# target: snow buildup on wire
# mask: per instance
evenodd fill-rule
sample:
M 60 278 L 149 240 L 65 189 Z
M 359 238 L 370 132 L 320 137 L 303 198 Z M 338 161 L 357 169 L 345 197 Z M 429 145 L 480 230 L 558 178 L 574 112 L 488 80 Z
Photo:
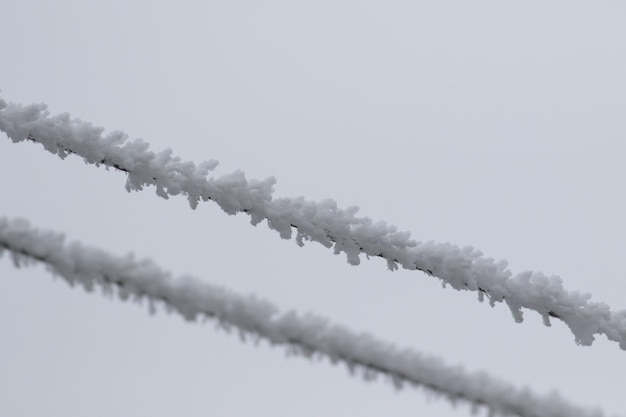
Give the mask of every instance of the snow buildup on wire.
M 247 213 L 254 225 L 266 220 L 269 227 L 279 233 L 282 238 L 289 239 L 296 229 L 295 241 L 302 246 L 306 240 L 318 242 L 338 253 L 346 253 L 349 264 L 359 264 L 361 255 L 384 258 L 392 270 L 401 266 L 406 269 L 423 271 L 442 280 L 443 284 L 457 289 L 477 292 L 480 300 L 487 296 L 492 307 L 496 302 L 506 302 L 517 322 L 523 321 L 522 308 L 534 310 L 543 316 L 545 325 L 549 325 L 551 316 L 562 320 L 569 326 L 578 344 L 591 345 L 596 334 L 603 334 L 626 350 L 626 311 L 612 312 L 606 304 L 590 301 L 591 295 L 565 291 L 559 277 L 545 275 L 539 272 L 524 272 L 513 276 L 505 261 L 496 261 L 471 247 L 459 247 L 448 243 L 416 242 L 410 235 L 383 221 L 374 222 L 369 217 L 357 217 L 358 207 L 339 208 L 333 200 L 314 202 L 300 198 L 273 198 L 275 179 L 271 177 L 264 180 L 248 180 L 241 170 L 218 177 L 207 176 L 218 164 L 213 160 L 198 165 L 175 158 L 169 149 L 159 153 L 151 152 L 147 143 L 139 139 L 130 141 L 124 133 L 116 131 L 104 135 L 104 129 L 65 114 L 51 116 L 45 104 L 22 105 L 1 101 L 0 106 L 0 128 L 13 142 L 28 141 L 39 142 L 50 152 L 63 158 L 72 153 L 80 156 L 88 163 L 114 168 L 128 173 L 126 188 L 131 191 L 154 185 L 158 195 L 166 199 L 171 195 L 185 195 L 194 209 L 200 201 L 212 200 L 228 214 Z
M 135 299 L 139 301 L 146 298 L 151 304 L 164 303 L 168 310 L 179 314 L 189 321 L 202 317 L 212 318 L 225 329 L 233 327 L 244 335 L 251 335 L 272 345 L 286 346 L 289 352 L 306 357 L 319 356 L 327 358 L 333 363 L 342 363 L 352 370 L 360 370 L 367 381 L 378 375 L 386 376 L 399 388 L 404 384 L 415 385 L 442 396 L 453 404 L 461 400 L 475 407 L 483 406 L 493 415 L 517 415 L 527 417 L 603 417 L 604 413 L 599 409 L 585 409 L 567 402 L 554 393 L 547 396 L 538 396 L 526 389 L 518 389 L 509 383 L 480 372 L 467 372 L 461 367 L 447 365 L 439 359 L 407 349 L 402 349 L 364 333 L 356 333 L 342 326 L 332 324 L 326 319 L 312 314 L 300 315 L 293 311 L 280 312 L 278 308 L 267 301 L 255 297 L 239 295 L 226 289 L 186 277 L 176 279 L 149 260 L 135 260 L 132 256 L 120 257 L 77 243 L 66 244 L 63 235 L 34 229 L 25 221 L 0 218 L 0 255 L 9 251 L 16 266 L 40 261 L 54 274 L 60 276 L 72 286 L 79 286 L 91 292 L 100 287 L 106 294 L 119 296 L 122 300 Z

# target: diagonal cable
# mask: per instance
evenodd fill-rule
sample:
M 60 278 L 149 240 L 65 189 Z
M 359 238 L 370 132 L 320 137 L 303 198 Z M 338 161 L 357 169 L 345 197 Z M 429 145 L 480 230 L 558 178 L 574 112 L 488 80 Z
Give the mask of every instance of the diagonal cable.
M 155 303 L 163 303 L 172 311 L 191 321 L 203 316 L 216 320 L 223 328 L 235 327 L 243 336 L 250 335 L 273 345 L 286 347 L 290 353 L 305 357 L 320 356 L 344 365 L 352 371 L 361 371 L 364 378 L 369 380 L 381 375 L 388 377 L 398 388 L 405 384 L 421 387 L 444 398 L 454 405 L 458 400 L 476 407 L 484 407 L 493 415 L 515 415 L 523 417 L 603 417 L 604 413 L 599 409 L 591 410 L 574 405 L 560 398 L 556 393 L 546 396 L 535 395 L 527 388 L 519 389 L 507 382 L 490 376 L 482 372 L 467 372 L 462 367 L 448 365 L 438 358 L 407 349 L 402 349 L 364 333 L 356 333 L 319 316 L 309 314 L 301 315 L 293 311 L 280 312 L 276 306 L 256 297 L 246 296 L 188 277 L 174 278 L 149 260 L 136 260 L 131 256 L 122 257 L 76 243 L 65 243 L 63 235 L 33 228 L 26 221 L 0 218 L 0 256 L 5 252 L 9 252 L 17 268 L 33 263 L 41 263 L 72 286 L 79 286 L 90 292 L 99 288 L 124 300 L 135 299 L 148 299 L 153 310 Z
M 419 242 L 412 239 L 409 232 L 403 232 L 383 221 L 374 222 L 370 218 L 357 216 L 358 207 L 339 208 L 333 200 L 314 202 L 302 198 L 274 198 L 273 193 L 274 177 L 261 180 L 247 179 L 241 170 L 214 178 L 208 174 L 219 164 L 213 160 L 197 164 L 175 157 L 170 149 L 157 153 L 150 151 L 147 143 L 139 139 L 130 141 L 124 133 L 116 131 L 104 135 L 104 129 L 78 119 L 71 119 L 68 113 L 51 116 L 45 104 L 22 105 L 4 102 L 0 97 L 0 128 L 13 142 L 30 141 L 42 144 L 46 150 L 63 158 L 71 154 L 79 155 L 88 163 L 124 171 L 127 175 L 126 189 L 131 191 L 154 185 L 158 195 L 164 198 L 181 194 L 186 196 L 192 208 L 196 208 L 200 201 L 213 201 L 228 214 L 247 213 L 254 225 L 266 220 L 269 227 L 288 240 L 296 232 L 295 241 L 302 246 L 306 240 L 318 242 L 338 253 L 345 253 L 350 264 L 359 265 L 361 255 L 384 258 L 392 270 L 400 266 L 406 269 L 423 271 L 456 289 L 476 292 L 481 302 L 486 295 L 492 306 L 499 302 L 507 303 L 517 323 L 523 320 L 522 308 L 533 310 L 542 315 L 546 325 L 550 325 L 550 316 L 562 320 L 571 330 L 578 344 L 591 345 L 597 335 L 603 334 L 626 350 L 626 310 L 613 311 L 604 303 L 590 301 L 592 295 L 566 290 L 558 276 L 547 276 L 540 272 L 528 271 L 513 275 L 506 261 L 495 261 L 473 247 L 460 247 L 447 243 Z

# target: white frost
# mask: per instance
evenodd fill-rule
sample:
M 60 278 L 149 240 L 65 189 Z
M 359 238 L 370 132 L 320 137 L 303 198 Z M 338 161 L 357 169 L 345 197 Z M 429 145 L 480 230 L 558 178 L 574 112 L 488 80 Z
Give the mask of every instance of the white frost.
M 333 324 L 326 319 L 312 314 L 300 315 L 293 311 L 281 312 L 269 302 L 255 297 L 243 296 L 222 288 L 187 277 L 176 279 L 149 260 L 136 261 L 132 256 L 120 257 L 77 243 L 65 244 L 63 235 L 34 229 L 25 221 L 0 218 L 0 256 L 8 250 L 17 266 L 40 261 L 53 273 L 60 276 L 71 285 L 78 285 L 90 292 L 99 287 L 109 294 L 116 294 L 122 299 L 147 299 L 151 305 L 162 303 L 188 320 L 194 320 L 200 316 L 213 318 L 226 329 L 233 326 L 244 335 L 248 334 L 276 345 L 286 346 L 291 353 L 307 357 L 320 356 L 327 358 L 333 363 L 342 363 L 352 371 L 361 371 L 364 379 L 369 380 L 379 375 L 386 376 L 397 387 L 407 384 L 419 386 L 443 397 L 453 404 L 460 400 L 469 403 L 474 407 L 483 406 L 493 415 L 515 415 L 527 417 L 603 417 L 604 413 L 599 409 L 590 410 L 573 405 L 554 394 L 539 397 L 526 388 L 519 389 L 506 382 L 483 373 L 466 371 L 461 367 L 447 365 L 440 359 L 407 349 L 402 349 L 364 333 L 356 333 L 342 326 Z
M 179 160 L 169 149 L 159 153 L 151 152 L 147 143 L 138 139 L 131 141 L 122 132 L 103 133 L 104 129 L 63 114 L 52 117 L 44 104 L 22 105 L 4 102 L 0 97 L 0 128 L 13 142 L 30 141 L 41 143 L 46 150 L 63 158 L 70 154 L 80 155 L 86 162 L 125 171 L 128 177 L 126 187 L 129 191 L 155 186 L 157 194 L 164 198 L 180 194 L 185 195 L 193 209 L 199 202 L 212 200 L 228 214 L 243 212 L 249 215 L 254 226 L 266 219 L 269 227 L 288 240 L 296 230 L 295 241 L 302 246 L 306 240 L 318 242 L 338 253 L 345 253 L 350 264 L 359 265 L 361 255 L 384 258 L 391 270 L 401 267 L 411 270 L 419 270 L 436 277 L 456 289 L 478 292 L 480 300 L 487 296 L 490 303 L 505 302 L 518 322 L 523 320 L 522 308 L 534 310 L 541 314 L 547 326 L 552 316 L 568 324 L 578 344 L 591 345 L 597 334 L 603 334 L 626 350 L 626 310 L 612 312 L 607 304 L 590 301 L 590 295 L 565 290 L 559 277 L 545 275 L 540 272 L 524 272 L 513 276 L 505 261 L 495 261 L 470 246 L 462 248 L 448 243 L 420 242 L 413 240 L 408 232 L 398 231 L 395 226 L 356 215 L 358 207 L 342 209 L 332 200 L 314 202 L 299 198 L 273 198 L 274 177 L 263 180 L 248 180 L 242 171 L 211 178 L 208 173 L 217 166 L 217 160 L 197 164 Z

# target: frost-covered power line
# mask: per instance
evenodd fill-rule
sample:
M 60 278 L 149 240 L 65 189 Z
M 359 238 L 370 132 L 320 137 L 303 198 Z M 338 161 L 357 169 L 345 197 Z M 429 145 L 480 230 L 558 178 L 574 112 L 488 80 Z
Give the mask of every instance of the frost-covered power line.
M 157 194 L 164 198 L 180 194 L 186 196 L 192 208 L 196 208 L 199 202 L 212 200 L 228 214 L 243 212 L 249 215 L 254 226 L 266 219 L 269 227 L 286 239 L 291 238 L 295 228 L 297 244 L 303 245 L 305 240 L 316 241 L 338 253 L 345 253 L 350 264 L 360 263 L 360 255 L 384 258 L 392 270 L 399 266 L 411 270 L 419 270 L 436 277 L 456 289 L 477 292 L 481 302 L 485 295 L 491 304 L 506 302 L 517 322 L 523 321 L 522 308 L 534 310 L 543 316 L 545 325 L 550 325 L 550 317 L 555 317 L 566 323 L 574 335 L 577 343 L 590 346 L 598 334 L 603 334 L 626 350 L 626 310 L 613 311 L 604 303 L 590 301 L 591 295 L 565 290 L 559 277 L 530 271 L 512 275 L 506 261 L 495 261 L 473 247 L 460 247 L 447 243 L 417 242 L 410 235 L 383 221 L 374 222 L 370 218 L 357 216 L 358 207 L 339 208 L 333 200 L 314 202 L 300 198 L 273 198 L 274 177 L 261 180 L 247 179 L 241 170 L 214 178 L 208 175 L 219 164 L 213 160 L 197 164 L 173 156 L 170 149 L 157 153 L 150 151 L 147 143 L 139 139 L 130 141 L 124 133 L 116 131 L 104 135 L 104 129 L 63 114 L 51 116 L 45 104 L 22 105 L 4 102 L 0 97 L 0 128 L 13 142 L 30 141 L 41 143 L 46 150 L 63 158 L 71 154 L 79 155 L 88 163 L 114 168 L 127 173 L 126 190 L 141 190 L 147 186 L 155 186 Z
M 110 294 L 117 294 L 122 300 L 147 298 L 153 310 L 155 303 L 162 303 L 189 321 L 203 316 L 214 319 L 225 328 L 234 327 L 241 332 L 276 345 L 286 346 L 291 353 L 307 357 L 316 356 L 326 357 L 333 363 L 342 363 L 352 370 L 362 371 L 365 380 L 380 375 L 386 376 L 398 387 L 405 383 L 418 386 L 442 396 L 454 404 L 458 400 L 466 402 L 475 407 L 484 406 L 494 415 L 517 415 L 527 417 L 603 417 L 604 413 L 599 409 L 584 409 L 561 399 L 556 393 L 546 396 L 537 396 L 527 389 L 519 389 L 506 382 L 483 373 L 467 372 L 462 367 L 445 365 L 440 359 L 406 349 L 402 349 L 367 334 L 357 334 L 344 327 L 330 323 L 327 319 L 310 314 L 300 315 L 293 311 L 280 312 L 276 306 L 259 298 L 239 295 L 226 289 L 186 277 L 176 279 L 149 260 L 135 260 L 133 256 L 119 257 L 94 248 L 75 243 L 66 244 L 62 234 L 34 229 L 26 221 L 0 218 L 0 256 L 8 251 L 17 267 L 36 262 L 42 263 L 54 274 L 60 276 L 72 286 L 77 285 L 89 291 L 99 288 Z

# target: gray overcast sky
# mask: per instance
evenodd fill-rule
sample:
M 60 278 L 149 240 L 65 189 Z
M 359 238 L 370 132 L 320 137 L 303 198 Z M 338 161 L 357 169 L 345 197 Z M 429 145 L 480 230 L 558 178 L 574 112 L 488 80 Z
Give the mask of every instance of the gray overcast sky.
M 626 307 L 623 265 L 626 201 L 624 196 L 626 113 L 626 4 L 622 1 L 277 1 L 179 2 L 3 0 L 2 4 L 0 88 L 5 99 L 22 103 L 47 102 L 53 113 L 62 112 L 148 140 L 155 151 L 169 147 L 186 160 L 220 159 L 219 174 L 242 168 L 250 178 L 277 177 L 276 195 L 336 199 L 341 206 L 359 205 L 364 216 L 385 220 L 413 233 L 414 238 L 476 246 L 492 257 L 509 259 L 513 272 L 531 269 L 562 276 L 568 289 L 588 291 L 617 310 Z M 544 328 L 538 315 L 528 312 L 524 324 L 515 324 L 506 307 L 478 303 L 474 295 L 441 288 L 437 280 L 411 271 L 388 272 L 384 261 L 370 260 L 355 268 L 316 243 L 300 248 L 261 225 L 253 229 L 245 216 L 230 217 L 208 203 L 191 212 L 184 198 L 159 199 L 152 190 L 127 194 L 124 175 L 87 166 L 75 157 L 62 161 L 32 144 L 13 145 L 0 133 L 1 214 L 29 219 L 32 223 L 120 254 L 130 251 L 152 258 L 174 274 L 188 273 L 234 289 L 267 297 L 284 307 L 320 313 L 349 326 L 477 370 L 484 370 L 544 394 L 553 389 L 582 405 L 601 405 L 606 412 L 626 414 L 623 392 L 626 353 L 602 337 L 591 347 L 577 347 L 569 330 L 559 322 Z M 70 289 L 40 268 L 16 270 L 7 258 L 0 260 L 0 416 L 238 416 L 249 415 L 470 416 L 469 407 L 454 408 L 413 388 L 397 392 L 382 382 L 367 384 L 328 364 L 286 358 L 282 351 L 240 342 L 237 337 L 215 331 L 212 324 L 190 324 L 162 312 L 151 318 L 145 308 Z

